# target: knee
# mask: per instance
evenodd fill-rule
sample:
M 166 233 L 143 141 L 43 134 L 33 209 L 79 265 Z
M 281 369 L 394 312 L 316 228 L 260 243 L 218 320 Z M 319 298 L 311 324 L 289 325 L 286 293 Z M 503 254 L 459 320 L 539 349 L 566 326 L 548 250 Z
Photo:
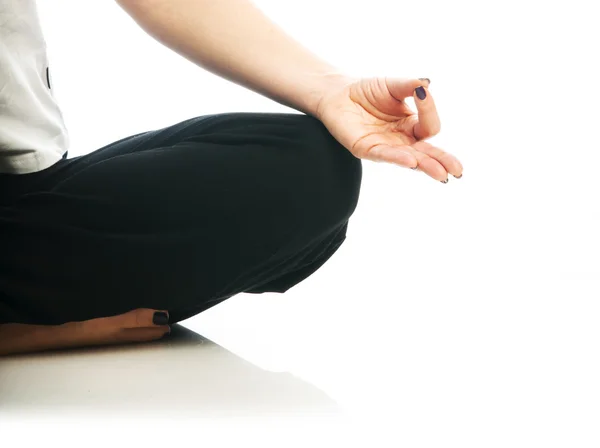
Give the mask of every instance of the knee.
M 327 216 L 334 220 L 333 224 L 338 224 L 348 220 L 355 210 L 358 203 L 362 179 L 362 165 L 361 160 L 357 158 L 331 135 L 321 121 L 309 116 L 300 116 L 299 125 L 303 136 L 302 140 L 302 150 L 305 155 L 304 176 L 303 188 L 306 193 L 312 193 L 313 204 L 323 216 Z

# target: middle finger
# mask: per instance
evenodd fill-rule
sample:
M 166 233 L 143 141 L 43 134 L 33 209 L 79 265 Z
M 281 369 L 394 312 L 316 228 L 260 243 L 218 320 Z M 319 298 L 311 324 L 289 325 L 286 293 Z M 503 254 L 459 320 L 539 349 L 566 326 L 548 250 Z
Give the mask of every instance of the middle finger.
M 445 170 L 456 178 L 460 178 L 463 172 L 463 168 L 461 163 L 456 157 L 429 143 L 424 141 L 419 141 L 411 145 L 416 151 L 424 154 L 435 160 L 444 167 Z

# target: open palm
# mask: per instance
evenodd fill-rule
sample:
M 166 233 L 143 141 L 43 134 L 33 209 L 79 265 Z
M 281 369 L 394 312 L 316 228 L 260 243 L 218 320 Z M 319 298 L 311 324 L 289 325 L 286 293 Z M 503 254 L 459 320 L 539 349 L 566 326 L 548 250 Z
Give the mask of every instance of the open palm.
M 438 133 L 440 129 L 440 122 L 432 96 L 428 90 L 429 80 L 425 79 L 391 78 L 379 77 L 358 79 L 329 91 L 320 102 L 317 115 L 333 136 L 357 158 L 381 162 L 387 162 L 422 171 L 431 177 L 442 182 L 447 183 L 449 173 L 458 178 L 462 177 L 463 168 L 460 162 L 452 155 L 424 141 Z M 403 99 L 413 96 L 417 109 L 417 113 L 411 110 Z M 416 90 L 419 86 L 426 95 L 424 99 L 418 98 Z

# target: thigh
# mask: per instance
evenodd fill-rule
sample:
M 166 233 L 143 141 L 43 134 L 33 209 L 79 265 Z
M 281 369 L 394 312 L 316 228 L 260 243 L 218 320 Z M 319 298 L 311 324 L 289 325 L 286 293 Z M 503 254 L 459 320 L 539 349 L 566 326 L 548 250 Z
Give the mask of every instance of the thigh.
M 178 133 L 193 125 L 197 125 L 214 116 L 209 115 L 192 118 L 163 128 L 131 135 L 109 144 L 90 153 L 68 159 L 65 157 L 52 166 L 40 171 L 26 174 L 8 174 L 0 173 L 0 205 L 10 205 L 24 195 L 50 191 L 59 183 L 92 165 L 117 157 L 136 152 L 169 145 L 177 141 Z

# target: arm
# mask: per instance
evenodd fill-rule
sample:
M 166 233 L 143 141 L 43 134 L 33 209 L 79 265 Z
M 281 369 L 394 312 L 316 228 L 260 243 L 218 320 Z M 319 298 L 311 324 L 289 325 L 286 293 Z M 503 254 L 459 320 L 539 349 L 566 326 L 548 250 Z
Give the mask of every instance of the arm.
M 211 72 L 280 103 L 310 115 L 316 116 L 319 103 L 324 93 L 334 86 L 343 85 L 351 81 L 337 69 L 318 58 L 294 40 L 268 18 L 249 0 L 117 0 L 117 2 L 150 36 L 187 59 Z

